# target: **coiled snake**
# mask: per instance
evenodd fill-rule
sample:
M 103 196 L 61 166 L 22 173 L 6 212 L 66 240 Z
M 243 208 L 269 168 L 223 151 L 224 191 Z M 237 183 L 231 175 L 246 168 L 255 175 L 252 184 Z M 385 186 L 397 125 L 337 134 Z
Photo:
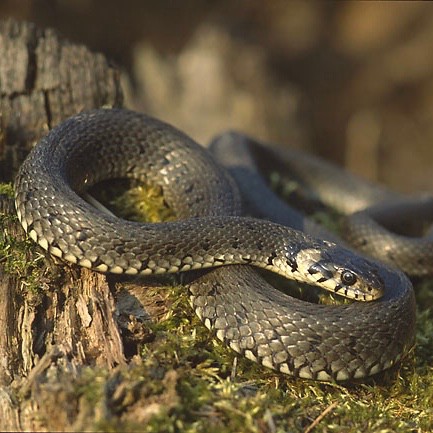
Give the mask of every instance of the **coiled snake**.
M 316 239 L 294 229 L 264 220 L 240 216 L 240 200 L 237 188 L 230 175 L 200 146 L 181 132 L 158 120 L 127 110 L 97 110 L 80 114 L 67 120 L 55 128 L 35 147 L 21 167 L 15 183 L 17 214 L 24 228 L 35 241 L 52 254 L 70 262 L 102 272 L 146 275 L 183 272 L 196 269 L 215 268 L 194 279 L 189 286 L 193 308 L 206 325 L 232 349 L 263 365 L 294 376 L 326 381 L 362 378 L 386 369 L 398 361 L 411 344 L 414 331 L 414 298 L 411 284 L 404 274 L 358 255 L 329 241 Z M 125 221 L 95 209 L 81 197 L 86 189 L 105 178 L 132 178 L 161 187 L 165 199 L 178 217 L 178 221 L 156 224 Z M 292 279 L 313 284 L 358 300 L 377 300 L 336 306 L 319 305 L 286 296 L 269 285 L 253 267 L 263 268 Z

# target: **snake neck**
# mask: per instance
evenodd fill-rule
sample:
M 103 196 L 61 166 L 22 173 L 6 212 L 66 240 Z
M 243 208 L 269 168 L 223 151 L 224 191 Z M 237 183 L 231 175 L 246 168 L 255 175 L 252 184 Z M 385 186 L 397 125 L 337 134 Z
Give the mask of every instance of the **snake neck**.
M 64 214 L 63 208 L 55 207 L 51 209 L 48 224 L 46 214 L 30 213 L 25 208 L 30 204 L 17 196 L 17 210 L 21 223 L 31 237 L 50 253 L 72 263 L 102 272 L 135 275 L 151 275 L 184 272 L 192 270 L 239 264 L 252 265 L 278 274 L 288 279 L 315 285 L 344 296 L 362 300 L 374 299 L 371 288 L 380 287 L 380 282 L 372 280 L 368 266 L 350 252 L 341 253 L 341 248 L 327 241 L 315 240 L 296 230 L 262 220 L 232 216 L 197 217 L 168 223 L 144 224 L 125 221 L 119 226 L 118 218 L 106 215 L 90 207 L 76 214 L 74 218 L 80 221 L 80 229 L 72 234 L 64 234 L 63 222 L 70 220 L 70 215 Z M 359 281 L 357 286 L 351 287 L 341 281 L 342 271 L 349 272 L 344 264 L 352 259 L 351 265 Z

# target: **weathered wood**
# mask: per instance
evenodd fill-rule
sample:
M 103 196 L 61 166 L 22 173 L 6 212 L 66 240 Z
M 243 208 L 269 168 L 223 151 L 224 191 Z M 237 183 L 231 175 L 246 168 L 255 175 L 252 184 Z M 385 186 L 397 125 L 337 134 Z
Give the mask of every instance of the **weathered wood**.
M 94 272 L 57 263 L 28 241 L 15 215 L 13 201 L 10 197 L 0 196 L 0 431 L 23 431 L 78 430 L 89 428 L 89 412 L 93 423 L 108 418 L 108 408 L 90 408 L 77 394 L 77 383 L 87 366 L 111 370 L 125 365 L 126 358 L 119 317 L 128 313 L 133 296 L 127 303 L 123 294 L 115 291 L 115 281 Z M 33 144 L 51 128 L 65 118 L 81 110 L 103 106 L 119 106 L 122 102 L 118 71 L 109 65 L 103 55 L 92 53 L 86 48 L 60 39 L 53 30 L 42 30 L 29 23 L 0 22 L 0 141 L 0 180 L 11 181 L 19 165 Z M 133 333 L 144 334 L 138 325 Z
M 143 286 L 61 263 L 49 256 L 27 239 L 13 211 L 13 199 L 0 195 L 0 268 L 0 431 L 79 431 L 92 429 L 94 425 L 116 419 L 115 414 L 108 406 L 110 400 L 128 399 L 129 393 L 141 384 L 140 380 L 123 377 L 131 368 L 130 360 L 140 369 L 141 358 L 135 357 L 141 344 L 153 338 L 146 324 L 149 318 L 144 308 L 148 307 L 154 317 L 166 312 L 159 295 L 150 296 Z M 95 388 L 103 391 L 98 397 L 96 406 L 89 406 L 87 397 L 80 388 L 88 389 L 96 379 Z M 170 371 L 163 385 L 168 391 L 161 398 L 174 399 L 175 373 Z M 131 420 L 147 419 L 153 412 L 140 411 L 142 418 L 137 418 L 132 405 Z M 120 396 L 112 396 L 114 388 Z
M 64 119 L 82 110 L 104 106 L 118 106 L 122 104 L 122 93 L 120 88 L 119 71 L 110 66 L 103 55 L 90 52 L 86 47 L 73 44 L 59 38 L 53 29 L 40 29 L 30 23 L 7 20 L 0 23 L 0 181 L 11 180 L 14 174 L 31 147 L 51 128 Z

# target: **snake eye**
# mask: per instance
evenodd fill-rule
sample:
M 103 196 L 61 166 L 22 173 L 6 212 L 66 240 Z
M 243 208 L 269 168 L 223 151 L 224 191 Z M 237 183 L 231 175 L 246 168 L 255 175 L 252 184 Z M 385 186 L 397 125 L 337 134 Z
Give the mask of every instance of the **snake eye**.
M 341 274 L 341 280 L 343 284 L 347 286 L 351 286 L 356 283 L 357 279 L 357 278 L 356 274 L 349 270 L 343 270 Z

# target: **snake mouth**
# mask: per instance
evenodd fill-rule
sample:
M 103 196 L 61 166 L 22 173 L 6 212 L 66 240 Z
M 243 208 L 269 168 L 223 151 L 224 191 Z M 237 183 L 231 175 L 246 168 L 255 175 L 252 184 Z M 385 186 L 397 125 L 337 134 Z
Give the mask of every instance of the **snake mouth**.
M 336 306 L 353 303 L 356 300 L 344 296 L 330 289 L 325 289 L 321 286 L 311 282 L 288 279 L 284 276 L 267 269 L 256 268 L 256 271 L 263 279 L 279 292 L 287 296 L 287 299 L 293 298 L 309 304 Z

